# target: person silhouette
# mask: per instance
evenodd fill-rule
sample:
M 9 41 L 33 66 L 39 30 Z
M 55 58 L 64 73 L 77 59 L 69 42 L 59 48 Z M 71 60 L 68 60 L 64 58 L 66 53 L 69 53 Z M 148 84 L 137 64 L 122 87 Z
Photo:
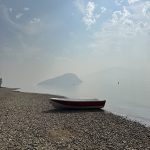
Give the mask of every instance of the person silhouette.
M 2 82 L 2 78 L 0 78 L 0 87 L 1 89 Z

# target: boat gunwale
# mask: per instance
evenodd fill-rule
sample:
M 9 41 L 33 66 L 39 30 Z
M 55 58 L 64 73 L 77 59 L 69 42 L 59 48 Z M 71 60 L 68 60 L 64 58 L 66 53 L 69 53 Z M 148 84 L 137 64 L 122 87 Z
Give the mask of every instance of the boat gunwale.
M 50 98 L 51 101 L 56 101 L 54 102 L 58 101 L 59 103 L 59 101 L 68 102 L 78 102 L 76 103 L 83 102 L 83 103 L 86 102 L 84 103 L 89 102 L 106 102 L 106 100 L 92 99 L 79 99 L 65 98 Z

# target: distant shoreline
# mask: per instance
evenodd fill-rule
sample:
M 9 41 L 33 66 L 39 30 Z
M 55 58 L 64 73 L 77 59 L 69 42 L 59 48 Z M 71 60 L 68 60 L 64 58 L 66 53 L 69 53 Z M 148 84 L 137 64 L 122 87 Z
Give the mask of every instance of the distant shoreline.
M 8 89 L 13 91 L 14 90 L 18 90 L 22 88 L 16 88 L 4 87 L 0 87 L 0 88 L 4 89 Z
M 140 123 L 132 121 L 120 116 L 115 115 L 104 110 L 77 110 L 79 111 L 71 110 L 58 110 L 53 108 L 48 98 L 55 96 L 48 94 L 30 93 L 20 92 L 15 90 L 20 88 L 8 88 L 4 87 L 0 89 L 0 110 L 1 120 L 0 125 L 1 129 L 0 148 L 3 149 L 56 149 L 61 148 L 66 150 L 73 149 L 140 149 L 150 149 L 150 127 L 146 127 Z

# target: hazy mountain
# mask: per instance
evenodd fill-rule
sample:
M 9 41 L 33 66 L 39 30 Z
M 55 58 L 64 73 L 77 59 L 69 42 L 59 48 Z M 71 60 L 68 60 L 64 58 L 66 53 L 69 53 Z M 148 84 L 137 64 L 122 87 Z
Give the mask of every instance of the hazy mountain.
M 45 80 L 39 83 L 38 85 L 48 86 L 59 87 L 65 87 L 63 88 L 67 87 L 70 87 L 77 86 L 82 82 L 77 75 L 76 75 L 72 73 L 67 73 L 62 75 L 46 80 Z

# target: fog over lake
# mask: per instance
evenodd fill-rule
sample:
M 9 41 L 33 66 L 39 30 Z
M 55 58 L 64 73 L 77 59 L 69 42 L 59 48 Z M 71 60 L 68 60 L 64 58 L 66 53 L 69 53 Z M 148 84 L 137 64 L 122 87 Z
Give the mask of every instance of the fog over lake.
M 134 70 L 123 68 L 111 68 L 113 69 L 104 70 L 87 76 L 82 79 L 83 82 L 80 85 L 76 86 L 72 85 L 64 87 L 44 86 L 38 86 L 40 85 L 35 86 L 31 85 L 27 86 L 26 87 L 22 86 L 21 91 L 36 92 L 54 94 L 62 95 L 73 98 L 92 98 L 105 99 L 107 100 L 106 105 L 104 109 L 120 115 L 128 116 L 127 117 L 141 122 L 150 125 L 150 99 L 149 101 L 150 93 L 150 84 L 149 75 L 147 74 L 143 74 L 143 70 Z

